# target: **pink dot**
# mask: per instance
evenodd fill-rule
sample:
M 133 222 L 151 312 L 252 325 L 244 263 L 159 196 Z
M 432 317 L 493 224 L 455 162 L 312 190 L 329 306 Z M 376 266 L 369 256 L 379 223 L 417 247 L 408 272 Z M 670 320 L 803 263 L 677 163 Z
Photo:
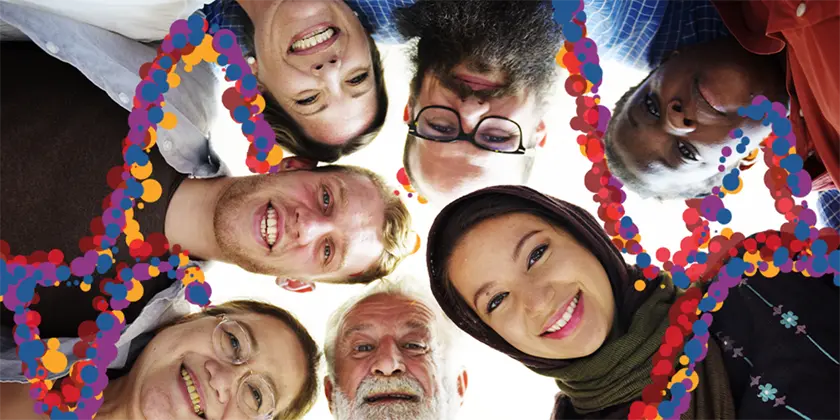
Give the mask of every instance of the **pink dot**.
M 723 156 L 727 157 L 731 155 L 732 151 L 730 147 L 727 146 L 723 148 L 722 151 Z
M 718 169 L 720 173 L 725 171 L 725 169 L 724 165 L 719 165 Z

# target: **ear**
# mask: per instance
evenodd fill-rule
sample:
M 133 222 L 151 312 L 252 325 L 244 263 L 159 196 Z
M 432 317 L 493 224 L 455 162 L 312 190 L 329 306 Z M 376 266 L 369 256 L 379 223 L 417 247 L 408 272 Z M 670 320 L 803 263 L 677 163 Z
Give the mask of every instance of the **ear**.
M 315 287 L 314 283 L 294 279 L 284 278 L 279 278 L 279 276 L 276 280 L 276 284 L 282 288 L 288 291 L 298 293 L 305 293 L 314 291 Z
M 411 104 L 407 103 L 404 109 L 403 122 L 406 124 L 408 124 L 411 118 L 410 111 L 410 105 Z
M 547 132 L 544 120 L 541 119 L 536 128 L 535 136 L 538 139 L 537 144 L 538 147 L 544 147 L 546 142 L 547 136 Z
M 333 412 L 333 403 L 332 399 L 333 389 L 333 385 L 329 376 L 324 376 L 324 390 L 326 398 L 328 402 L 328 406 L 331 413 Z
M 317 166 L 318 162 L 313 160 L 297 156 L 293 156 L 282 159 L 280 166 L 282 171 L 307 170 L 313 169 Z
M 460 400 L 461 400 L 460 404 L 463 405 L 464 396 L 468 385 L 468 375 L 466 370 L 463 370 L 461 374 L 458 377 L 457 390 Z

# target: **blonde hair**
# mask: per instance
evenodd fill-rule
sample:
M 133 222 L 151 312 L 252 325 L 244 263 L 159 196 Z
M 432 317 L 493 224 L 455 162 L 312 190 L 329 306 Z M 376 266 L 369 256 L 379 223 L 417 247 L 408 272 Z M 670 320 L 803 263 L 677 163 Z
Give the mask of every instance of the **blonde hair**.
M 392 193 L 392 190 L 379 175 L 365 168 L 343 165 L 331 165 L 314 168 L 315 172 L 343 172 L 355 174 L 368 178 L 379 191 L 384 203 L 384 220 L 382 228 L 382 234 L 383 252 L 374 264 L 367 270 L 356 276 L 340 282 L 346 284 L 367 284 L 375 280 L 391 274 L 405 257 L 409 255 L 408 243 L 412 232 L 411 228 L 412 222 L 411 215 L 400 198 Z

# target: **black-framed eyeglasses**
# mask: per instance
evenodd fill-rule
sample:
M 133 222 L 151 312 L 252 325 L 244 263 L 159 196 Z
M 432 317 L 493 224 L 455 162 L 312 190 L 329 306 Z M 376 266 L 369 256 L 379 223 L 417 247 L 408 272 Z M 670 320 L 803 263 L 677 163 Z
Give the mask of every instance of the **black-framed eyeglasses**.
M 457 141 L 467 141 L 482 149 L 498 153 L 515 154 L 526 154 L 526 149 L 523 145 L 521 126 L 514 121 L 507 118 L 496 116 L 487 116 L 480 120 L 473 132 L 468 134 L 463 130 L 459 114 L 454 109 L 442 106 L 427 106 L 420 110 L 417 117 L 409 125 L 409 134 L 427 140 L 447 143 Z

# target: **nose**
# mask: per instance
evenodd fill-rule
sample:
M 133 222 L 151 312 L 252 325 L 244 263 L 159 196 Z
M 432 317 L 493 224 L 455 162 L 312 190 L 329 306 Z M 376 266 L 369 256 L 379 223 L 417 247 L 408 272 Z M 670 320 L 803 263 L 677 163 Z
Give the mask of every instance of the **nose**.
M 672 134 L 677 135 L 684 135 L 693 132 L 696 128 L 697 123 L 686 115 L 684 107 L 680 101 L 675 99 L 669 102 L 665 111 L 666 113 L 666 130 Z
M 208 359 L 205 363 L 205 368 L 209 377 L 209 389 L 204 392 L 206 398 L 211 398 L 214 392 L 220 404 L 225 405 L 233 398 L 233 394 L 238 378 L 242 376 L 247 369 L 243 366 L 236 366 L 225 363 L 221 363 L 214 359 Z
M 375 356 L 375 360 L 371 367 L 371 374 L 382 376 L 392 376 L 404 373 L 406 369 L 402 357 L 400 350 L 395 340 L 391 339 L 383 339 L 380 343 L 380 345 Z
M 337 55 L 333 55 L 324 60 L 320 60 L 312 65 L 311 70 L 316 76 L 320 75 L 325 72 L 332 70 L 338 70 L 341 66 L 341 60 Z
M 297 239 L 300 244 L 308 244 L 333 230 L 333 226 L 331 220 L 320 213 L 300 208 L 295 211 L 295 220 L 297 228 Z
M 548 312 L 558 309 L 549 307 L 554 300 L 556 295 L 554 289 L 547 284 L 541 285 L 532 283 L 524 286 L 521 293 L 523 297 L 523 305 L 528 316 L 532 318 L 537 317 L 544 317 Z
M 479 99 L 474 96 L 469 96 L 471 97 L 461 99 L 457 110 L 461 119 L 462 129 L 467 133 L 472 133 L 484 114 L 490 111 L 490 105 L 487 101 Z

